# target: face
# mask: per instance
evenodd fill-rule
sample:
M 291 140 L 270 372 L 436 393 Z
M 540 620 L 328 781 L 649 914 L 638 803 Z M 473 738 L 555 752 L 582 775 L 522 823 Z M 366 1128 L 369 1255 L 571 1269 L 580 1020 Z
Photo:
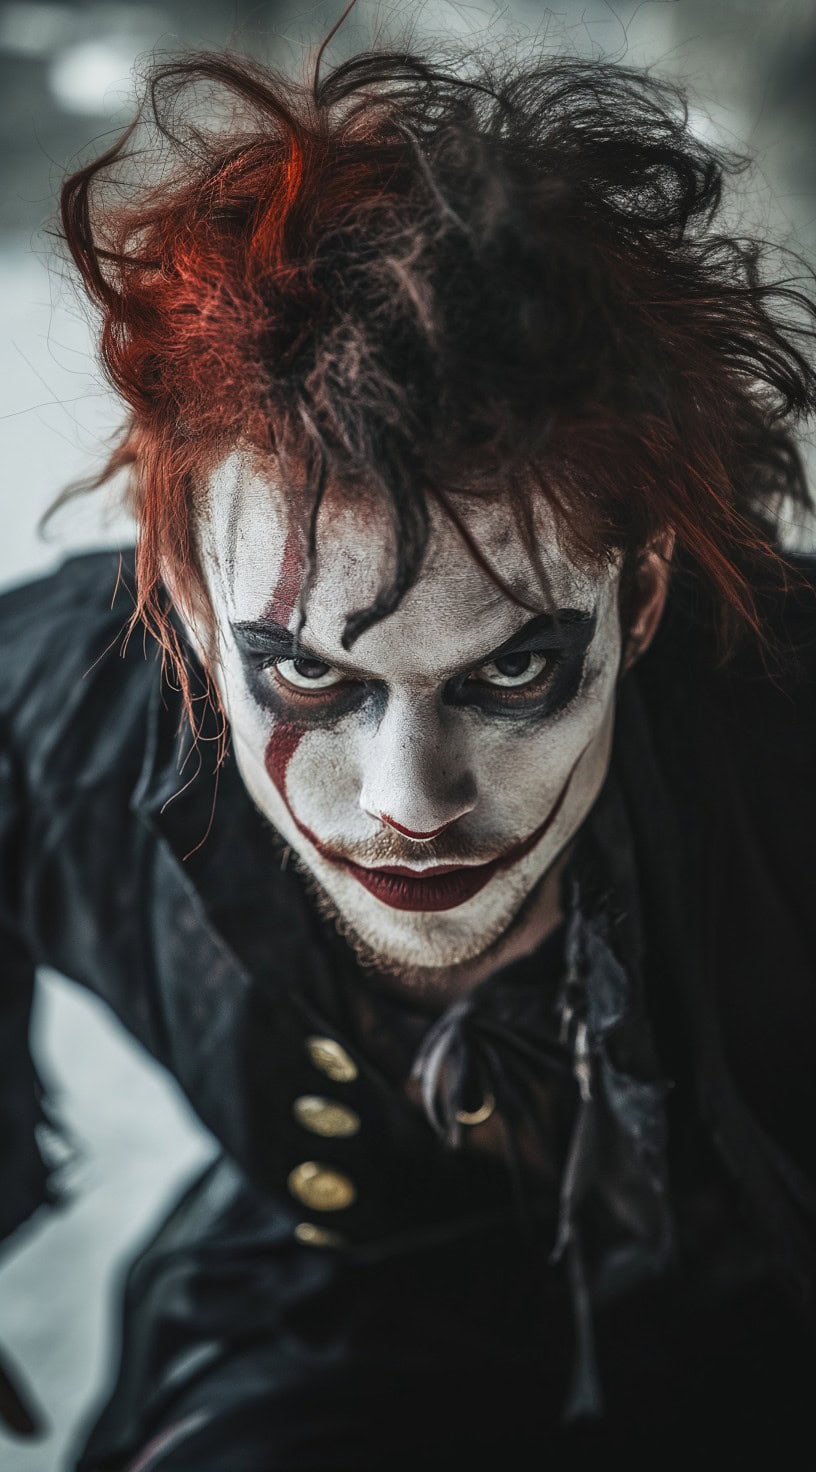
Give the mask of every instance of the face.
M 387 515 L 372 505 L 349 505 L 332 493 L 320 512 L 316 577 L 310 589 L 299 646 L 293 638 L 303 580 L 299 540 L 288 525 L 283 495 L 236 452 L 215 471 L 200 529 L 201 560 L 217 628 L 216 675 L 230 725 L 235 757 L 250 796 L 294 851 L 365 952 L 392 968 L 450 968 L 480 956 L 501 938 L 582 823 L 599 792 L 608 766 L 621 647 L 617 602 L 618 566 L 583 571 L 568 558 L 545 506 L 539 511 L 538 543 L 553 595 L 548 601 L 512 520 L 500 506 L 460 499 L 457 508 L 503 584 L 529 606 L 521 607 L 473 561 L 454 525 L 434 509 L 429 549 L 418 581 L 395 612 L 368 630 L 345 652 L 340 641 L 348 615 L 368 606 L 390 572 L 392 543 Z

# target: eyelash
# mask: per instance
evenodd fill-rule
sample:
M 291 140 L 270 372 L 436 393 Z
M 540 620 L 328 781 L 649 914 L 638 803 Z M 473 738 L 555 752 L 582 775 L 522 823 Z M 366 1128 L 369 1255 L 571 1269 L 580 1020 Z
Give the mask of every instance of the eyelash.
M 461 704 L 485 708 L 535 706 L 553 682 L 566 657 L 565 650 L 533 649 L 525 652 L 547 660 L 547 665 L 538 677 L 527 686 L 513 688 L 483 684 L 484 697 L 462 700 Z M 317 690 L 311 693 L 285 682 L 281 692 L 289 702 L 305 706 L 330 705 L 344 694 L 348 696 L 351 686 L 366 683 L 348 678 L 334 686 Z M 291 656 L 264 657 L 259 666 L 263 671 L 275 670 Z M 457 694 L 469 684 L 478 686 L 479 682 L 464 677 L 458 687 Z M 281 675 L 278 680 L 285 681 Z
M 526 706 L 535 706 L 552 685 L 559 669 L 564 664 L 565 652 L 560 650 L 543 649 L 528 651 L 534 656 L 545 659 L 547 663 L 538 676 L 527 685 L 516 687 L 506 687 L 484 684 L 485 698 L 464 702 L 484 706 L 496 705 L 521 707 Z M 472 683 L 478 686 L 478 681 Z

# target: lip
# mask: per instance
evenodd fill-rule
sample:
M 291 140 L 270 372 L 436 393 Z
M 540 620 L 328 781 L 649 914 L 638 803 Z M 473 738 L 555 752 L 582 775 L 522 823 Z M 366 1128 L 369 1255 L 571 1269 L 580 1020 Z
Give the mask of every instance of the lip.
M 334 860 L 376 898 L 396 909 L 406 911 L 445 911 L 464 903 L 480 891 L 500 868 L 505 866 L 506 858 L 501 858 L 484 864 L 467 866 L 443 865 L 421 872 L 401 866 L 387 866 L 378 869 L 365 867 L 346 860 Z
M 575 771 L 582 756 L 583 750 L 576 760 L 549 814 L 539 827 L 504 854 L 486 863 L 467 866 L 444 864 L 420 871 L 399 865 L 369 868 L 340 857 L 321 846 L 323 856 L 346 871 L 377 899 L 397 910 L 439 912 L 452 909 L 472 898 L 499 872 L 517 862 L 535 847 L 553 825 L 564 803 Z

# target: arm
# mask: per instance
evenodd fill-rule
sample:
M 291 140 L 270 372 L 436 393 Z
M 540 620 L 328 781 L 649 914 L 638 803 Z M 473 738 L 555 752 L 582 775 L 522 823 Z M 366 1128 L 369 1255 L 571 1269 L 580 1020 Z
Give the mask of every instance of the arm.
M 91 684 L 82 679 L 96 651 L 88 652 L 83 634 L 83 622 L 100 622 L 87 586 L 80 586 L 73 597 L 70 580 L 57 574 L 3 594 L 0 600 L 0 1261 L 5 1246 L 41 1208 L 57 1198 L 44 1145 L 51 1120 L 44 1106 L 44 1092 L 30 1052 L 29 1037 L 36 965 L 50 961 L 71 975 L 70 956 L 55 954 L 47 941 L 52 927 L 41 923 L 60 913 L 61 907 L 54 871 L 38 882 L 44 822 L 37 812 L 41 773 L 53 764 L 40 756 L 41 740 L 52 738 L 64 749 L 64 726 L 77 728 L 76 711 L 70 708 L 70 692 Z M 0 1345 L 0 1422 L 19 1435 L 36 1435 L 43 1425 Z M 101 589 L 96 598 L 105 613 L 111 608 L 102 575 L 113 584 L 113 569 L 92 567 Z M 43 801 L 59 832 L 59 811 L 48 796 Z M 75 669 L 68 655 L 70 643 L 76 644 Z M 104 648 L 111 635 L 104 629 L 98 640 Z
M 20 926 L 18 905 L 19 857 L 24 821 L 17 774 L 6 732 L 0 728 L 0 1239 L 6 1239 L 33 1214 L 40 1205 L 52 1199 L 47 1169 L 37 1142 L 37 1128 L 43 1121 L 41 1087 L 30 1055 L 28 1035 L 34 980 L 33 961 Z M 37 1435 L 43 1425 L 0 1350 L 0 1421 L 18 1435 Z
M 25 815 L 18 771 L 6 732 L 0 728 L 0 1240 L 5 1240 L 43 1204 L 52 1199 L 47 1168 L 37 1142 L 38 1127 L 44 1123 L 41 1086 L 30 1054 L 28 1036 L 34 984 L 34 961 L 24 932 L 21 913 L 21 878 L 25 840 Z

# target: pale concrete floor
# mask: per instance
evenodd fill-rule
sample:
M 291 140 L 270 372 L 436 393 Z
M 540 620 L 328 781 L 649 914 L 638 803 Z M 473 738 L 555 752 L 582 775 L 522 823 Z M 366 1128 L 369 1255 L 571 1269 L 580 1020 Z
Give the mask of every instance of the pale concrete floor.
M 1 1472 L 54 1472 L 72 1464 L 65 1457 L 110 1376 L 122 1269 L 189 1175 L 207 1159 L 213 1147 L 172 1081 L 135 1048 L 114 1017 L 79 988 L 50 973 L 42 975 L 33 1035 L 45 1078 L 53 1083 L 54 1102 L 80 1153 L 68 1177 L 74 1197 L 64 1209 L 41 1212 L 0 1264 L 0 1343 L 23 1374 L 52 1427 L 48 1437 L 29 1444 L 0 1435 Z

